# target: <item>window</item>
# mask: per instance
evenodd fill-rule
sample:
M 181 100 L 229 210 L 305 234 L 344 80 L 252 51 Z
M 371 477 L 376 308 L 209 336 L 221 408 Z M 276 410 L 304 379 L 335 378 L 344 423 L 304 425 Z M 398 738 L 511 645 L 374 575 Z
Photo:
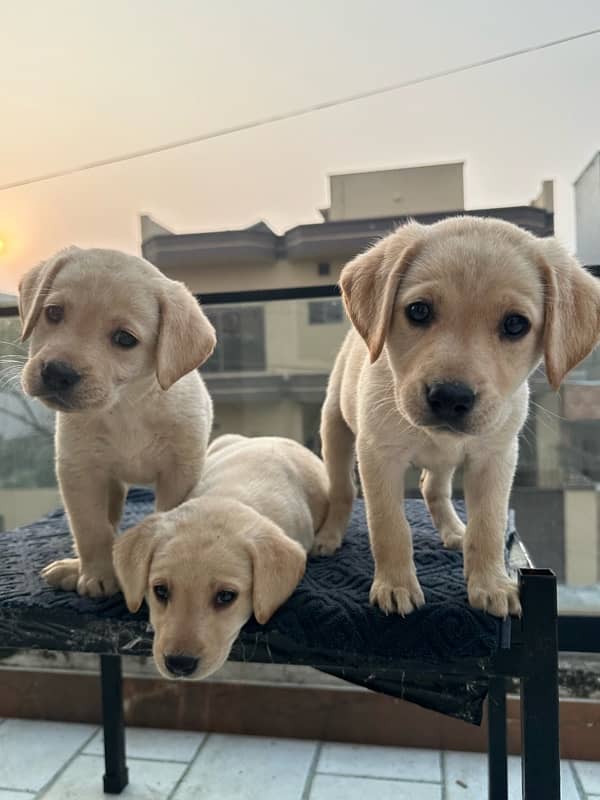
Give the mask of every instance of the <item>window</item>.
M 260 306 L 236 306 L 235 308 L 219 306 L 204 306 L 204 311 L 216 329 L 217 343 L 214 353 L 202 368 L 206 372 L 264 371 L 265 367 L 264 307 Z
M 341 299 L 331 299 L 333 300 L 314 301 L 308 302 L 309 314 L 309 325 L 326 324 L 334 324 L 341 323 L 344 318 L 343 306 Z

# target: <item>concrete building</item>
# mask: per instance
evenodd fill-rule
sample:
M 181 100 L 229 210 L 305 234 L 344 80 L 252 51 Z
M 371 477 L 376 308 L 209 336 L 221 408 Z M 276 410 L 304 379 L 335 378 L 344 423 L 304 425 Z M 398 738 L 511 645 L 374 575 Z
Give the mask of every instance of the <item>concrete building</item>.
M 290 288 L 336 284 L 341 268 L 347 261 L 374 241 L 411 217 L 426 224 L 465 213 L 462 195 L 462 164 L 330 176 L 331 205 L 322 212 L 325 222 L 294 227 L 279 237 L 263 222 L 243 230 L 185 234 L 174 234 L 147 216 L 142 217 L 142 253 L 171 277 L 185 282 L 191 290 L 200 294 Z M 552 182 L 546 182 L 533 203 L 509 207 L 473 209 L 466 213 L 503 219 L 515 223 L 540 236 L 553 234 Z M 416 191 L 418 175 L 423 176 L 424 186 L 430 187 L 436 175 L 447 175 L 451 185 L 447 191 L 432 191 L 427 203 L 428 193 Z M 413 199 L 420 209 L 390 213 L 395 197 Z M 377 203 L 375 187 L 379 178 L 382 183 L 383 201 Z M 437 203 L 459 204 L 453 208 L 438 209 Z M 370 212 L 365 197 L 372 197 L 373 207 Z
M 379 217 L 392 217 L 400 215 L 413 215 L 432 212 L 456 212 L 464 209 L 463 162 L 457 162 L 408 168 L 330 175 L 330 208 L 321 211 L 325 221 L 333 221 Z
M 584 264 L 593 265 L 600 265 L 600 150 L 593 157 L 574 183 L 576 215 L 576 242 L 577 256 Z
M 181 280 L 202 297 L 232 292 L 332 286 L 337 283 L 342 266 L 352 257 L 411 216 L 425 224 L 464 212 L 463 165 L 459 163 L 330 176 L 330 207 L 323 211 L 323 223 L 299 226 L 278 237 L 264 222 L 243 230 L 176 235 L 146 216 L 142 217 L 142 253 L 172 278 Z M 308 444 L 314 442 L 328 375 L 348 325 L 339 297 L 206 306 L 218 333 L 217 351 L 203 370 L 215 402 L 217 431 L 235 430 L 255 434 L 268 432 L 291 435 Z M 550 182 L 533 204 L 504 208 L 475 209 L 468 213 L 506 219 L 544 237 L 553 233 L 552 187 Z

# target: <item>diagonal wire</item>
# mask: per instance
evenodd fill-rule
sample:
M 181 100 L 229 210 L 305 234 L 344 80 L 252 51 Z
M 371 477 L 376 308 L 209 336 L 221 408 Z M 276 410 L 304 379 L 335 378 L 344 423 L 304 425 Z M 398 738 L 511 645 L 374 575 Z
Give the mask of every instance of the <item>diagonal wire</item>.
M 141 149 L 117 156 L 92 161 L 79 165 L 0 185 L 0 192 L 34 184 L 140 158 L 173 150 L 194 144 L 300 117 L 317 112 L 330 109 L 442 78 L 470 71 L 480 67 L 504 61 L 527 54 L 552 48 L 567 43 L 600 34 L 600 27 L 569 36 L 524 48 L 519 49 L 447 69 L 429 73 L 421 76 L 310 105 L 294 110 L 269 115 L 247 122 L 222 128 L 196 135 Z

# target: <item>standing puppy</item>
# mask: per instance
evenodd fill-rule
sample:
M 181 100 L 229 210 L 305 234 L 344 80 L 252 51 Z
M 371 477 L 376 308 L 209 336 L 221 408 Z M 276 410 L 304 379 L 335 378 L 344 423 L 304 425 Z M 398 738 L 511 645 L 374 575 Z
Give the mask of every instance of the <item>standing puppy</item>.
M 56 464 L 58 481 L 79 557 L 50 563 L 42 573 L 50 585 L 92 596 L 110 595 L 118 590 L 112 559 L 112 541 L 121 516 L 128 483 L 155 484 L 157 510 L 169 510 L 185 500 L 200 476 L 212 422 L 212 402 L 196 369 L 210 356 L 215 344 L 214 330 L 189 291 L 181 284 L 168 279 L 146 260 L 111 250 L 96 249 L 84 250 L 73 247 L 64 251 L 27 273 L 19 286 L 19 307 L 23 327 L 22 340 L 31 338 L 29 358 L 21 378 L 24 391 L 57 411 Z
M 526 419 L 528 406 L 527 378 L 543 357 L 550 386 L 557 389 L 566 374 L 593 349 L 600 333 L 600 284 L 553 240 L 539 239 L 510 224 L 495 220 L 464 217 L 445 220 L 430 226 L 408 223 L 345 266 L 340 281 L 345 307 L 353 325 L 335 362 L 323 410 L 321 432 L 324 457 L 331 484 L 329 515 L 315 542 L 314 553 L 332 553 L 341 543 L 354 495 L 352 475 L 355 443 L 376 569 L 370 599 L 384 611 L 406 614 L 425 603 L 413 561 L 410 530 L 403 511 L 403 476 L 410 463 L 422 468 L 421 490 L 445 546 L 463 550 L 470 605 L 500 617 L 521 612 L 517 587 L 507 576 L 504 560 L 504 540 L 510 491 L 517 461 L 518 434 Z M 466 530 L 451 506 L 452 475 L 459 465 L 464 466 L 464 489 L 468 515 Z

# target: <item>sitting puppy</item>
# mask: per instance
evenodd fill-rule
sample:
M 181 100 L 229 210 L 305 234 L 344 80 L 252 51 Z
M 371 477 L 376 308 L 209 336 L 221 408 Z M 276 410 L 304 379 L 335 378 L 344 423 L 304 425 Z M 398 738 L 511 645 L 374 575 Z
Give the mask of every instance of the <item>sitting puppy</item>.
M 517 461 L 518 435 L 528 413 L 528 377 L 544 357 L 547 377 L 553 389 L 593 349 L 600 333 L 600 282 L 591 276 L 552 239 L 540 239 L 504 221 L 464 217 L 425 226 L 412 222 L 400 228 L 343 268 L 340 281 L 345 307 L 353 325 L 335 362 L 323 410 L 321 432 L 324 458 L 331 486 L 329 514 L 315 542 L 315 553 L 332 553 L 341 543 L 354 497 L 353 468 L 355 443 L 362 486 L 366 502 L 370 537 L 376 566 L 370 599 L 384 611 L 407 614 L 425 602 L 413 562 L 410 530 L 403 511 L 403 476 L 410 463 L 422 468 L 421 490 L 445 546 L 463 550 L 470 605 L 500 617 L 520 613 L 518 590 L 505 571 L 504 540 L 510 491 Z M 459 464 L 463 466 L 468 522 L 466 530 L 451 505 L 452 476 Z
M 56 464 L 58 481 L 79 557 L 50 563 L 41 573 L 51 586 L 94 596 L 109 595 L 119 590 L 111 561 L 113 536 L 121 515 L 128 483 L 155 484 L 157 510 L 170 509 L 184 501 L 200 477 L 212 422 L 212 403 L 196 368 L 210 356 L 215 344 L 214 330 L 189 291 L 181 284 L 167 279 L 158 269 L 142 259 L 111 250 L 70 248 L 27 273 L 18 287 L 23 341 L 31 337 L 29 358 L 22 375 L 23 390 L 57 411 Z
M 223 665 L 238 634 L 253 612 L 258 622 L 263 625 L 295 590 L 305 571 L 306 555 L 327 510 L 327 479 L 323 464 L 314 454 L 292 440 L 275 437 L 248 438 L 235 435 L 221 436 L 210 446 L 197 496 L 170 512 L 151 515 L 114 542 L 114 565 L 130 612 L 137 611 L 146 595 L 154 632 L 153 655 L 158 668 L 165 677 L 205 678 Z

